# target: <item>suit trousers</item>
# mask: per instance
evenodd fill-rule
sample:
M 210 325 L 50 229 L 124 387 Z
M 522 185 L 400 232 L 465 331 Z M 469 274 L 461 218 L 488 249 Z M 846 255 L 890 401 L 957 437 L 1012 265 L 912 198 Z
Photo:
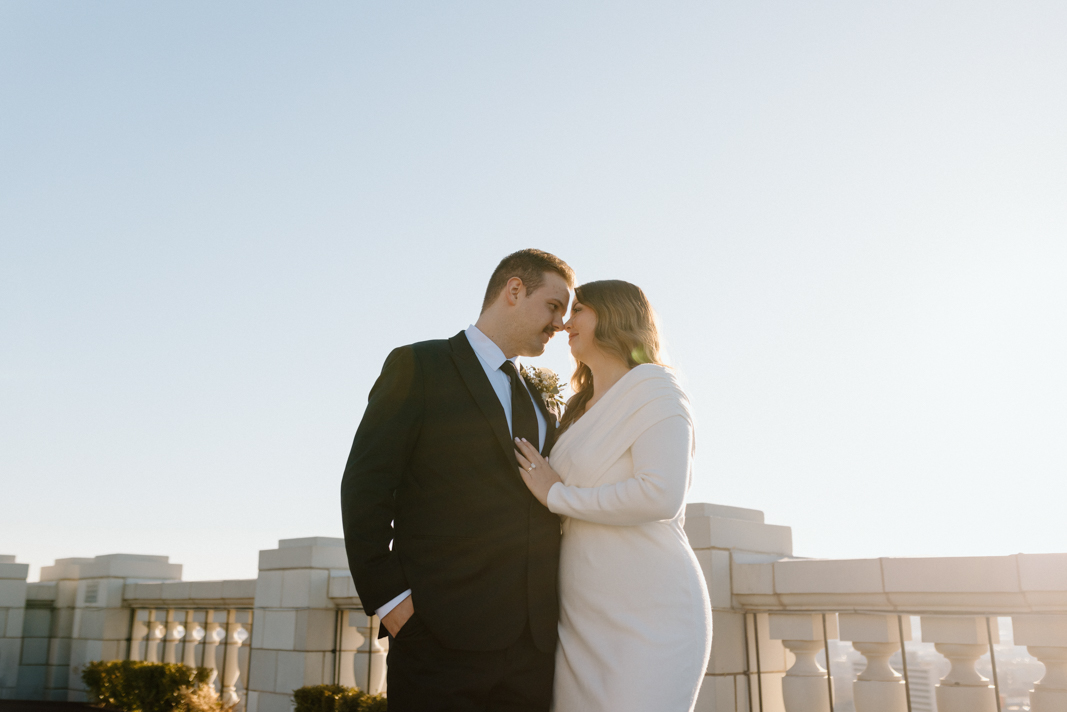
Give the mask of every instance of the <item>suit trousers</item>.
M 455 650 L 442 646 L 419 619 L 416 611 L 395 637 L 390 636 L 387 679 L 389 712 L 547 712 L 551 704 L 555 654 L 540 651 L 535 645 L 528 624 L 518 640 L 504 650 L 480 651 Z

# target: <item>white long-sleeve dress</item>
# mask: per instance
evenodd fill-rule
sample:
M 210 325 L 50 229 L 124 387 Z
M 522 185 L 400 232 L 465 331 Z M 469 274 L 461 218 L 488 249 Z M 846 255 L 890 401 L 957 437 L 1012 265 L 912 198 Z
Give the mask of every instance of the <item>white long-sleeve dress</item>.
M 560 616 L 553 703 L 553 712 L 648 712 L 686 712 L 693 709 L 711 651 L 711 607 L 704 578 L 683 529 L 685 497 L 691 481 L 693 428 L 688 399 L 670 369 L 647 363 L 633 368 L 557 440 L 549 462 L 564 482 L 553 485 L 548 496 L 548 509 L 561 515 L 563 530 L 560 563 Z

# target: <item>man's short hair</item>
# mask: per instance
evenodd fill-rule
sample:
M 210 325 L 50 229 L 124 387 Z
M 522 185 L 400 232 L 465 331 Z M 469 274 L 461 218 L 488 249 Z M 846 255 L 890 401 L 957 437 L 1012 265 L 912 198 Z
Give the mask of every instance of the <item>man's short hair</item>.
M 564 261 L 552 254 L 536 249 L 524 249 L 513 253 L 504 258 L 495 269 L 488 284 L 482 307 L 482 313 L 495 301 L 510 279 L 516 277 L 521 279 L 528 295 L 543 285 L 545 274 L 551 272 L 561 276 L 570 288 L 575 288 L 575 276 L 573 271 Z

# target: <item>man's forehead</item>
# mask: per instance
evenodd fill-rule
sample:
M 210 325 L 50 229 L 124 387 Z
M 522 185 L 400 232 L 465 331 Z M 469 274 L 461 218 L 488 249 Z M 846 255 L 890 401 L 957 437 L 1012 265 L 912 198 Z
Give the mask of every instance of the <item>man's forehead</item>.
M 554 273 L 549 273 L 546 280 L 546 284 L 553 296 L 556 296 L 562 299 L 569 299 L 571 293 L 571 289 L 565 279 Z
M 571 291 L 566 282 L 560 279 L 558 283 L 546 286 L 550 287 L 546 290 L 548 298 L 557 300 L 565 306 L 570 303 L 571 295 Z

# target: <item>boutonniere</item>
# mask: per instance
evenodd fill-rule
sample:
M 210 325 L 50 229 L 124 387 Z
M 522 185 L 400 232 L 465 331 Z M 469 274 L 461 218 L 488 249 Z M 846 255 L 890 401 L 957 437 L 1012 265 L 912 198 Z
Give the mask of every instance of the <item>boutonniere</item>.
M 538 392 L 547 407 L 554 412 L 561 412 L 564 404 L 561 395 L 562 391 L 558 375 L 550 369 L 537 367 L 527 367 L 522 364 L 521 369 L 522 375 L 528 384 Z

